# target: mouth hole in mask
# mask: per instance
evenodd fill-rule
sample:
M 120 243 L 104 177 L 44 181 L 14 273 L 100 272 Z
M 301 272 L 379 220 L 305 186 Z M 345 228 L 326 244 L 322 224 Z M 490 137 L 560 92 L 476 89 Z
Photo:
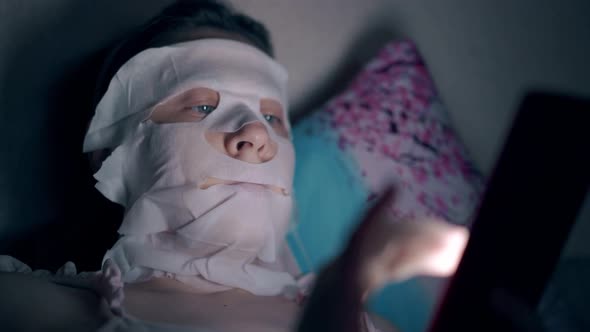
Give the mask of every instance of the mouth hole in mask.
M 267 190 L 283 196 L 290 196 L 290 193 L 284 188 L 278 186 L 266 184 L 247 182 L 231 180 L 226 180 L 213 177 L 207 177 L 204 182 L 199 185 L 199 189 L 206 190 L 216 185 L 235 186 L 246 191 L 258 191 Z

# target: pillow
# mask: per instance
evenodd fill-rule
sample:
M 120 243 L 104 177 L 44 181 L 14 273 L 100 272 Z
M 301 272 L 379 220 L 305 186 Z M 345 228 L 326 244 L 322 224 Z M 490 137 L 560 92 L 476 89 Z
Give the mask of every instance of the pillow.
M 316 271 L 340 251 L 368 205 L 386 186 L 393 184 L 397 188 L 396 199 L 390 210 L 393 217 L 405 217 L 435 215 L 457 224 L 467 224 L 479 201 L 482 190 L 483 179 L 470 160 L 464 147 L 453 130 L 427 70 L 412 41 L 389 42 L 364 68 L 352 82 L 347 89 L 326 103 L 322 108 L 295 124 L 293 134 L 297 160 L 294 182 L 296 205 L 296 223 L 288 238 L 289 244 L 303 272 Z M 372 301 L 373 310 L 391 320 L 403 331 L 423 331 L 436 297 L 431 285 L 421 285 L 416 279 L 387 288 Z

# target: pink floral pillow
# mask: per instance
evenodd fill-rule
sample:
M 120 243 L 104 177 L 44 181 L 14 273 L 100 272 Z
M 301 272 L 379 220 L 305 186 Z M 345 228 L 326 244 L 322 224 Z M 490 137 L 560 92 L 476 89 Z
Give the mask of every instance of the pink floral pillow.
M 315 271 L 337 254 L 369 204 L 387 185 L 394 184 L 397 189 L 395 202 L 390 208 L 394 217 L 407 217 L 423 215 L 436 215 L 454 223 L 468 224 L 480 199 L 484 180 L 472 164 L 464 147 L 451 125 L 427 69 L 414 44 L 408 40 L 387 44 L 376 57 L 367 64 L 346 90 L 331 100 L 319 110 L 295 124 L 293 134 L 297 160 L 294 183 L 297 212 L 297 222 L 292 233 L 286 238 L 303 272 Z M 424 283 L 411 280 L 405 283 L 390 285 L 371 300 L 370 309 L 394 322 L 401 331 L 425 331 L 441 287 L 438 283 Z
M 414 44 L 408 40 L 387 44 L 373 61 L 368 63 L 345 91 L 330 101 L 320 110 L 297 126 L 295 135 L 304 135 L 321 137 L 325 140 L 332 140 L 342 152 L 350 157 L 360 176 L 370 199 L 383 190 L 383 186 L 393 183 L 399 189 L 392 211 L 396 216 L 436 215 L 456 223 L 466 224 L 479 200 L 482 189 L 482 177 L 472 164 L 463 145 L 451 125 L 427 69 Z

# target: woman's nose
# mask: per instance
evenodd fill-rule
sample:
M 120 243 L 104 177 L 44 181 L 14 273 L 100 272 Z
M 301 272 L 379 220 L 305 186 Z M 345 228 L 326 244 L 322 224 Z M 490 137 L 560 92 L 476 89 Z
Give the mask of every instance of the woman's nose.
M 254 122 L 245 125 L 236 132 L 225 134 L 224 143 L 226 153 L 231 157 L 245 162 L 258 164 L 266 162 L 272 159 L 276 155 L 278 148 L 277 143 L 273 141 L 270 137 L 266 127 L 260 122 Z

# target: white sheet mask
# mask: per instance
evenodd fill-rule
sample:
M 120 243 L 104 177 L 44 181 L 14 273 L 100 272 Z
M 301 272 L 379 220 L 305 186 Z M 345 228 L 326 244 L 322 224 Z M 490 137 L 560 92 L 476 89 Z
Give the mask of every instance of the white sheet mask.
M 113 259 L 121 268 L 124 282 L 140 281 L 156 276 L 170 276 L 206 292 L 238 287 L 259 295 L 276 295 L 295 284 L 293 277 L 276 264 L 280 251 L 285 248 L 284 236 L 290 219 L 292 204 L 292 197 L 254 186 L 215 185 L 203 190 L 200 185 L 209 177 L 233 181 L 269 185 L 282 188 L 289 194 L 292 189 L 294 153 L 290 140 L 277 134 L 259 111 L 261 97 L 278 100 L 285 110 L 285 72 L 275 61 L 253 47 L 235 41 L 207 39 L 141 52 L 120 69 L 98 107 L 85 141 L 86 151 L 108 147 L 115 149 L 96 174 L 97 187 L 108 199 L 126 206 L 126 214 L 118 233 L 123 235 L 105 257 Z M 254 122 L 263 123 L 271 139 L 278 144 L 277 154 L 270 161 L 257 164 L 239 161 L 213 148 L 204 137 L 207 131 L 233 133 Z M 144 120 L 156 105 L 193 87 L 205 87 L 218 91 L 220 99 L 217 109 L 199 122 L 157 124 Z
M 98 104 L 84 141 L 84 151 L 88 152 L 104 148 L 113 148 L 119 145 L 137 129 L 137 125 L 148 117 L 154 106 L 175 95 L 194 87 L 203 86 L 219 91 L 230 91 L 243 96 L 252 96 L 275 99 L 287 110 L 286 91 L 287 74 L 284 68 L 261 51 L 244 43 L 223 39 L 203 39 L 159 48 L 148 49 L 139 53 L 122 66 L 111 81 L 105 94 Z

